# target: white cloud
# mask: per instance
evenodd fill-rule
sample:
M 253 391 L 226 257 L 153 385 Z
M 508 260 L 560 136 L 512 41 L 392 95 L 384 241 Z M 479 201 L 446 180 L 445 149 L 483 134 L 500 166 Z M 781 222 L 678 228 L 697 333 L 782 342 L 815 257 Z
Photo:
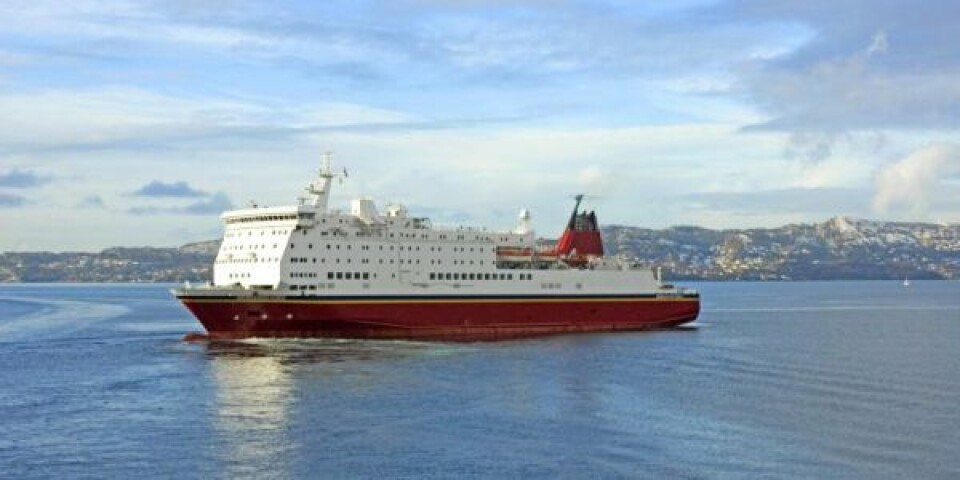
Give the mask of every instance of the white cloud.
M 0 147 L 0 151 L 17 152 L 40 152 L 56 149 L 114 149 L 135 151 L 158 145 L 171 148 L 217 138 L 232 138 L 238 141 L 255 139 L 259 136 L 291 136 L 308 133 L 312 129 L 357 127 L 366 124 L 382 126 L 413 120 L 411 116 L 388 110 L 344 103 L 308 104 L 289 107 L 282 102 L 258 103 L 247 100 L 205 96 L 172 96 L 137 88 L 107 87 L 87 90 L 50 90 L 0 94 Z
M 940 144 L 926 147 L 916 151 L 896 162 L 881 169 L 877 174 L 875 184 L 876 190 L 872 200 L 873 207 L 880 213 L 886 213 L 892 210 L 906 210 L 915 216 L 927 216 L 933 202 L 943 189 L 945 180 L 960 174 L 960 145 L 952 144 Z
M 769 115 L 768 120 L 756 125 L 760 128 L 801 133 L 811 142 L 804 148 L 813 159 L 827 158 L 834 143 L 845 141 L 845 133 L 879 129 L 953 129 L 960 110 L 960 68 L 958 43 L 947 40 L 955 36 L 953 25 L 960 17 L 954 1 L 930 0 L 921 9 L 903 2 L 884 2 L 811 0 L 804 2 L 766 2 L 758 0 L 739 0 L 717 6 L 717 10 L 741 21 L 795 22 L 805 25 L 816 33 L 788 54 L 752 63 L 741 72 L 742 85 L 748 98 Z
M 885 31 L 880 31 L 875 34 L 872 42 L 868 48 L 866 52 L 866 56 L 871 56 L 884 53 L 887 51 L 888 45 L 887 36 Z
M 598 195 L 611 189 L 616 179 L 608 172 L 596 165 L 591 165 L 579 170 L 578 179 L 584 191 L 594 195 Z

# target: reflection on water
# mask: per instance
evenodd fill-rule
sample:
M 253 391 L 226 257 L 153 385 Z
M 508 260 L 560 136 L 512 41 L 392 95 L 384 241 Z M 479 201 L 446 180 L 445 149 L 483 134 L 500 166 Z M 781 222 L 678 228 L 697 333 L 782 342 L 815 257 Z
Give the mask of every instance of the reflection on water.
M 296 475 L 289 472 L 291 459 L 296 458 L 298 450 L 309 449 L 310 445 L 301 445 L 296 433 L 296 405 L 303 388 L 302 382 L 314 383 L 317 377 L 341 378 L 353 376 L 353 388 L 377 380 L 363 375 L 358 378 L 355 374 L 363 371 L 364 366 L 370 369 L 405 358 L 441 354 L 463 348 L 433 343 L 323 339 L 255 339 L 229 342 L 212 342 L 205 347 L 216 386 L 216 412 L 215 427 L 220 435 L 224 449 L 220 454 L 229 477 L 290 478 Z
M 286 478 L 284 458 L 291 445 L 287 437 L 289 414 L 293 400 L 291 380 L 282 363 L 276 358 L 268 356 L 228 355 L 214 355 L 211 365 L 216 385 L 216 427 L 227 449 L 223 454 L 229 478 L 255 476 L 267 472 L 273 478 Z
M 307 365 L 320 368 L 326 366 L 354 362 L 379 362 L 423 355 L 441 355 L 469 348 L 463 345 L 406 341 L 357 340 L 353 339 L 269 339 L 263 338 L 238 341 L 222 341 L 212 342 L 207 345 L 207 354 L 214 359 L 227 358 L 252 358 L 267 357 L 289 368 L 293 368 L 299 365 Z

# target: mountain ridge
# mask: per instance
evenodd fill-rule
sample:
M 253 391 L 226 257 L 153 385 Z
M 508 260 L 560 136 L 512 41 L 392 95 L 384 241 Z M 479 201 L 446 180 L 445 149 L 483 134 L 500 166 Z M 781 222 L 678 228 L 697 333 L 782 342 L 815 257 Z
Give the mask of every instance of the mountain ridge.
M 820 223 L 806 224 L 791 224 L 774 228 L 713 230 L 700 227 L 680 226 L 660 230 L 614 225 L 603 228 L 609 253 L 630 256 L 641 262 L 662 266 L 677 279 L 723 280 L 734 279 L 757 280 L 889 279 L 906 277 L 922 279 L 960 279 L 960 226 L 918 222 L 888 222 L 837 216 Z

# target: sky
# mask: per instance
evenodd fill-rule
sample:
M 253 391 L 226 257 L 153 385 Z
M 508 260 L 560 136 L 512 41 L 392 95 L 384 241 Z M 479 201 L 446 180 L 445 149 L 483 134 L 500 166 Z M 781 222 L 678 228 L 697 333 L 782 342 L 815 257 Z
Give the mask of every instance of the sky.
M 350 198 L 367 195 L 381 205 L 397 201 L 437 224 L 511 229 L 521 208 L 529 209 L 539 236 L 558 236 L 579 192 L 602 223 L 662 228 L 674 225 L 747 228 L 818 222 L 837 215 L 896 221 L 960 223 L 960 4 L 951 1 L 833 0 L 680 0 L 668 2 L 549 0 L 404 0 L 294 1 L 195 0 L 89 1 L 4 0 L 0 5 L 0 207 L 0 250 L 93 251 L 112 246 L 173 246 L 220 237 L 220 212 L 256 201 L 259 205 L 292 205 L 319 168 L 323 151 L 332 151 L 335 168 L 347 168 L 349 177 L 335 187 L 332 204 L 348 210 Z

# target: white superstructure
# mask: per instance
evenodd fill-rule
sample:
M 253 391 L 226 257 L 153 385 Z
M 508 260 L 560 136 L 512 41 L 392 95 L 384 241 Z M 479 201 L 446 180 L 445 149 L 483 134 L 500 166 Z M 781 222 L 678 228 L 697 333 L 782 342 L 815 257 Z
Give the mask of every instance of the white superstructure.
M 373 200 L 365 197 L 352 200 L 349 212 L 328 208 L 333 179 L 346 175 L 331 172 L 330 158 L 327 154 L 317 177 L 306 189 L 307 194 L 297 205 L 281 207 L 251 207 L 227 212 L 221 216 L 225 226 L 223 240 L 215 262 L 212 288 L 218 289 L 243 289 L 262 293 L 325 295 L 377 294 L 430 295 L 456 294 L 470 295 L 576 293 L 585 294 L 608 294 L 662 291 L 660 282 L 649 268 L 636 268 L 616 258 L 595 257 L 573 267 L 547 248 L 538 244 L 528 210 L 521 211 L 517 229 L 509 232 L 496 232 L 464 227 L 449 229 L 434 228 L 429 219 L 410 215 L 403 205 L 388 205 L 380 212 Z

